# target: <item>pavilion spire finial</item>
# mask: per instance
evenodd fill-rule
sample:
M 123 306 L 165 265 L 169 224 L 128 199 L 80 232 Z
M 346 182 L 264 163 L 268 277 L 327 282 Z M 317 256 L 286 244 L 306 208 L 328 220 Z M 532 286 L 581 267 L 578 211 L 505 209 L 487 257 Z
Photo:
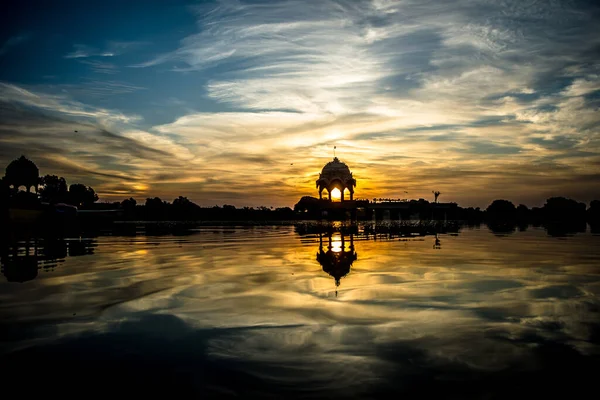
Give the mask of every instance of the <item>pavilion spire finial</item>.
M 333 149 L 334 159 L 336 156 L 336 152 L 335 149 L 336 151 L 336 147 L 335 145 Z

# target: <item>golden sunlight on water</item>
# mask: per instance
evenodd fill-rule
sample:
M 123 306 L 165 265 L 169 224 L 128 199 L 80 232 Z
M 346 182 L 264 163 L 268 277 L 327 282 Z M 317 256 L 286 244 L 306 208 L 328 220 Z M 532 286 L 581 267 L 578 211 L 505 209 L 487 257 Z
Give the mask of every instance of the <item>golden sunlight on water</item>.
M 327 233 L 286 226 L 245 228 L 203 227 L 186 236 L 115 236 L 17 243 L 2 254 L 4 279 L 0 284 L 0 313 L 3 329 L 2 352 L 9 356 L 49 346 L 68 346 L 85 338 L 102 338 L 107 354 L 116 351 L 110 336 L 133 333 L 142 340 L 159 340 L 158 347 L 206 334 L 201 350 L 203 366 L 217 360 L 231 362 L 255 378 L 276 384 L 313 385 L 335 394 L 385 388 L 412 375 L 415 362 L 426 378 L 434 370 L 447 380 L 458 370 L 476 374 L 520 368 L 533 371 L 539 363 L 539 349 L 554 342 L 572 349 L 572 357 L 598 357 L 598 298 L 600 294 L 599 237 L 587 234 L 557 239 L 536 228 L 499 238 L 486 229 L 463 230 L 460 234 L 406 238 L 367 234 L 361 231 Z

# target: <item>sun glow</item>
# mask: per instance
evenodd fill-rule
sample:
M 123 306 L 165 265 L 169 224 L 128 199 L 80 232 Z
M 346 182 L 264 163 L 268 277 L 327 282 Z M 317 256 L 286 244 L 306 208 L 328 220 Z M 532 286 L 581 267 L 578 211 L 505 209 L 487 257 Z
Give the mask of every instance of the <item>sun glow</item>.
M 338 253 L 343 251 L 343 247 L 341 234 L 337 233 L 334 233 L 332 237 L 331 244 L 331 250 L 334 252 Z
M 341 199 L 341 192 L 338 188 L 334 188 L 331 192 L 331 199 L 334 201 L 340 201 Z

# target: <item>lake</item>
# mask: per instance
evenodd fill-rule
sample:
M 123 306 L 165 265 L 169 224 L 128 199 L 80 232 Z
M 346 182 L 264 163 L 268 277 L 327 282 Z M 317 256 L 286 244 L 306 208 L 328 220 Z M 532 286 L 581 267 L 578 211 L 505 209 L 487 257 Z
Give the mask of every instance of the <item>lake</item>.
M 485 227 L 461 229 L 459 233 L 408 237 L 367 233 L 362 228 L 283 226 L 244 227 L 208 226 L 195 228 L 183 235 L 104 235 L 92 237 L 29 240 L 4 244 L 0 282 L 0 369 L 5 390 L 12 387 L 27 394 L 57 394 L 68 397 L 98 395 L 196 395 L 203 398 L 248 396 L 264 398 L 389 398 L 393 396 L 460 398 L 504 398 L 508 396 L 581 397 L 596 387 L 595 379 L 600 366 L 600 237 L 588 232 L 554 238 L 541 228 L 530 227 L 513 233 L 495 234 Z

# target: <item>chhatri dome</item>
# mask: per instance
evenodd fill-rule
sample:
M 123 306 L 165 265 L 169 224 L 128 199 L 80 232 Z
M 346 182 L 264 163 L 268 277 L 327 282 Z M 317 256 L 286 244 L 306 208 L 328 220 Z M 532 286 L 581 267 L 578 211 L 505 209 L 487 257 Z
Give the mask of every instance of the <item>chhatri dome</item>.
M 4 179 L 6 183 L 16 189 L 20 186 L 24 186 L 29 193 L 32 187 L 37 192 L 39 180 L 39 169 L 33 162 L 22 155 L 21 157 L 11 162 L 7 167 Z
M 356 181 L 353 177 L 348 166 L 336 157 L 334 157 L 333 161 L 327 163 L 323 168 L 318 180 L 316 182 L 316 186 L 319 191 L 319 198 L 322 199 L 322 194 L 323 190 L 327 190 L 329 199 L 330 201 L 332 197 L 331 194 L 334 189 L 338 189 L 341 193 L 341 201 L 344 201 L 344 190 L 347 189 L 350 194 L 350 200 L 353 200 L 354 188 L 356 185 Z

